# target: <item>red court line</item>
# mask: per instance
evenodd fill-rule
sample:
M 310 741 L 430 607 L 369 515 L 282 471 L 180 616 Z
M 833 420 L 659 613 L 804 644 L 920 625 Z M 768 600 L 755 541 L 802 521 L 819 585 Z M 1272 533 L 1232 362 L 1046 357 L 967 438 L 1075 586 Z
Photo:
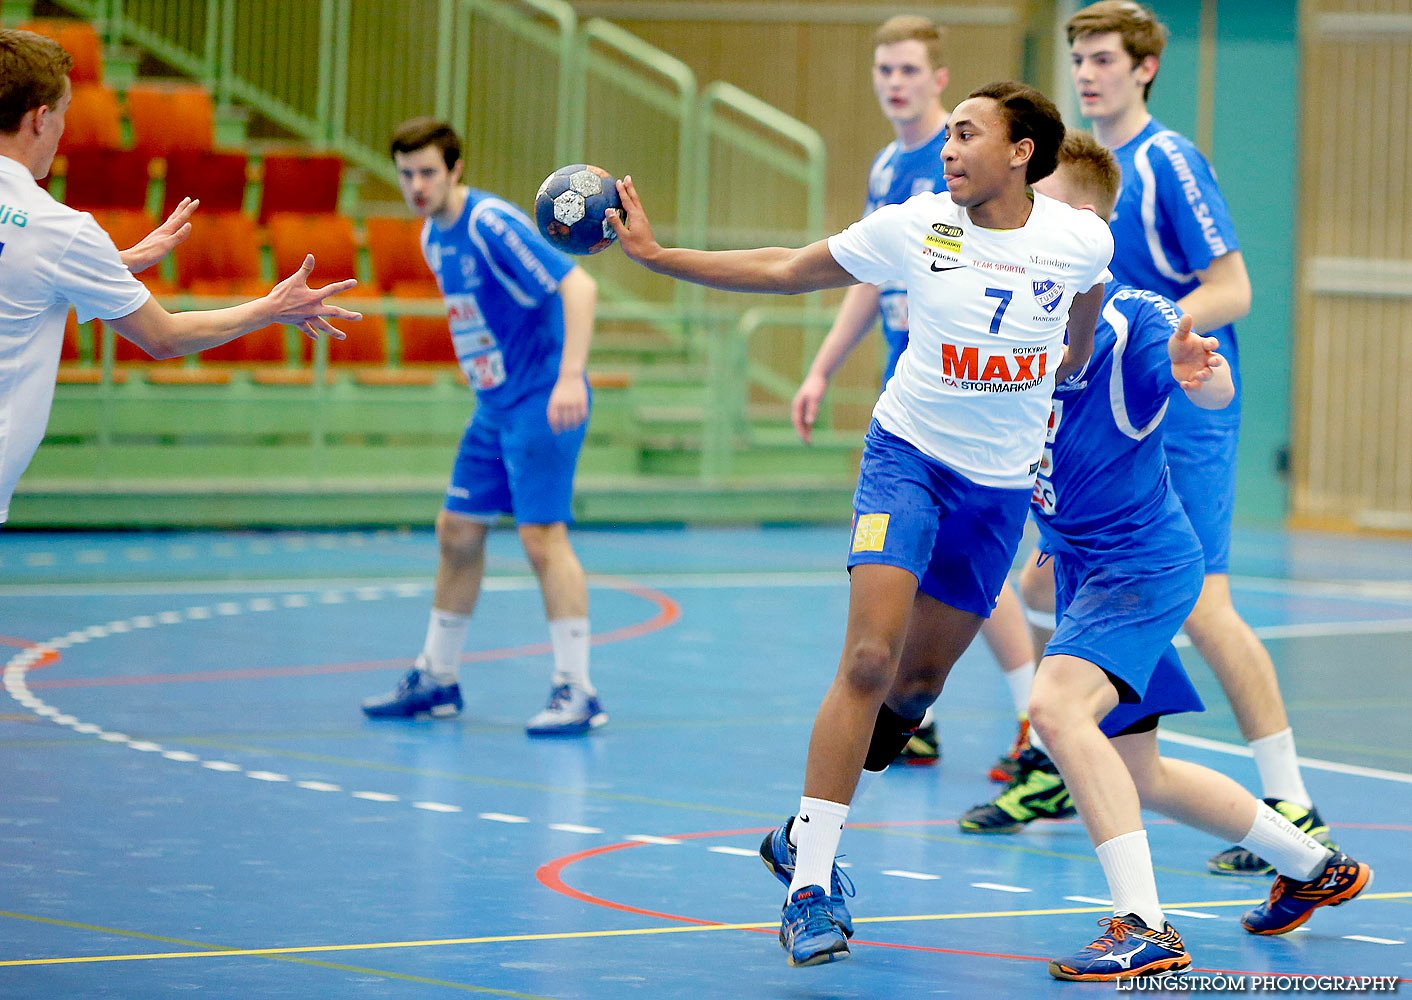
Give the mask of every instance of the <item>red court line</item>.
M 651 910 L 601 898 L 569 886 L 563 879 L 563 870 L 577 862 L 621 850 L 649 846 L 643 842 L 631 841 L 600 846 L 558 858 L 544 864 L 536 872 L 537 880 L 551 890 L 582 902 L 643 916 L 702 926 L 730 926 L 727 922 L 709 920 Z M 1048 962 L 1050 957 L 976 951 L 867 940 L 855 938 L 851 943 L 893 949 L 965 956 Z M 723 830 L 671 835 L 671 839 L 683 840 L 767 833 L 775 827 Z M 1193 966 L 1189 971 L 1194 972 L 1250 976 L 1308 976 L 1331 975 L 1312 972 L 1286 973 L 1197 968 Z M 911 826 L 928 826 L 952 824 L 955 820 L 933 820 L 929 821 L 894 821 L 855 824 L 853 829 Z M 739 928 L 756 933 L 777 934 L 773 928 Z M 1412 982 L 1407 978 L 1398 982 Z
M 48 689 L 183 683 L 199 683 L 227 680 L 246 680 L 385 670 L 405 665 L 405 658 L 398 659 L 282 667 L 86 678 L 65 678 L 29 683 L 31 689 Z M 640 637 L 665 628 L 679 620 L 681 613 L 680 605 L 664 593 L 626 580 L 595 578 L 595 582 L 646 600 L 657 606 L 657 613 L 647 620 L 595 635 L 591 639 L 591 644 L 597 646 Z M 477 651 L 462 655 L 462 662 L 471 663 L 550 654 L 553 647 L 547 642 Z M 32 646 L 37 644 L 15 639 L 11 644 Z M 36 667 L 58 659 L 57 652 Z

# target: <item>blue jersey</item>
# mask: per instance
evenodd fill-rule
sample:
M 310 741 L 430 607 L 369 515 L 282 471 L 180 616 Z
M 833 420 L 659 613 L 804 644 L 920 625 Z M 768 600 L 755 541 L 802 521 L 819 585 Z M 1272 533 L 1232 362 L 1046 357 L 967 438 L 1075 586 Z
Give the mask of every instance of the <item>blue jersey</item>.
M 863 216 L 867 216 L 883 205 L 899 204 L 920 193 L 946 190 L 940 152 L 945 143 L 946 132 L 944 128 L 925 143 L 912 149 L 903 149 L 900 142 L 894 141 L 877 154 L 870 169 L 867 199 Z M 886 383 L 893 373 L 897 360 L 908 341 L 909 325 L 906 289 L 900 282 L 889 282 L 878 286 L 880 291 L 880 312 L 888 353 L 881 380 Z
M 1147 562 L 1177 561 L 1201 550 L 1169 481 L 1161 429 L 1170 396 L 1185 395 L 1171 373 L 1166 344 L 1179 323 L 1180 312 L 1172 302 L 1156 294 L 1115 283 L 1107 284 L 1101 316 L 1096 326 L 1093 353 L 1084 370 L 1055 388 L 1052 413 L 1031 506 L 1047 547 L 1084 556 L 1117 556 L 1138 551 Z
M 1139 134 L 1113 151 L 1120 164 L 1122 179 L 1119 197 L 1110 222 L 1116 248 L 1111 270 L 1117 281 L 1178 300 L 1200 285 L 1194 272 L 1207 268 L 1213 260 L 1239 249 L 1230 215 L 1210 165 L 1191 141 L 1151 118 Z M 1173 401 L 1172 410 L 1179 426 L 1195 416 L 1206 422 L 1238 424 L 1240 407 L 1240 388 L 1237 345 L 1233 326 L 1228 325 L 1209 332 L 1220 341 L 1220 351 L 1230 366 L 1236 385 L 1236 397 L 1225 410 L 1201 411 L 1184 398 Z
M 558 293 L 559 281 L 576 265 L 544 241 L 526 215 L 512 204 L 487 193 L 471 189 L 460 217 L 445 231 L 428 218 L 421 233 L 423 252 L 445 299 L 455 353 L 481 405 L 500 411 L 557 381 L 564 334 L 562 302 Z

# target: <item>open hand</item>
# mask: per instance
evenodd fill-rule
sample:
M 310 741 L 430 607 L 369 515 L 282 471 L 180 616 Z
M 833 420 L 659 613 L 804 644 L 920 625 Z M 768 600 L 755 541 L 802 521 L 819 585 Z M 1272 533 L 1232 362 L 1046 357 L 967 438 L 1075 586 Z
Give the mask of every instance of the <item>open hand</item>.
M 1214 370 L 1226 363 L 1216 351 L 1220 345 L 1216 338 L 1197 335 L 1192 331 L 1193 317 L 1184 314 L 1180 319 L 1178 328 L 1168 341 L 1168 350 L 1173 376 L 1184 390 L 1196 390 L 1213 376 Z
M 164 222 L 133 247 L 120 253 L 120 257 L 131 273 L 136 274 L 159 262 L 178 245 L 185 241 L 191 233 L 190 219 L 199 206 L 199 200 L 184 197 Z
M 273 310 L 272 322 L 285 323 L 297 327 L 311 339 L 317 339 L 320 332 L 339 340 L 346 339 L 346 334 L 331 325 L 327 319 L 362 320 L 362 315 L 325 302 L 332 296 L 355 287 L 358 280 L 350 278 L 318 288 L 309 287 L 308 280 L 315 266 L 315 257 L 309 253 L 298 270 L 275 286 L 266 297 L 267 303 Z
M 656 240 L 630 175 L 616 181 L 622 211 L 609 209 L 604 216 L 617 235 L 617 240 L 626 255 L 634 261 L 642 262 L 651 257 L 660 247 Z
M 556 434 L 575 429 L 581 425 L 588 417 L 588 396 L 583 377 L 560 377 L 551 391 L 547 408 L 547 418 L 551 428 Z

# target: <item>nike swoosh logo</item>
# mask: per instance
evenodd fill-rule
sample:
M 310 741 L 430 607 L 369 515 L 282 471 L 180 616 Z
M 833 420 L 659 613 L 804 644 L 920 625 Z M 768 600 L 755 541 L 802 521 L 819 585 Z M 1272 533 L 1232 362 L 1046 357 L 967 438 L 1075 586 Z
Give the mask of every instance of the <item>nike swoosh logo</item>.
M 931 264 L 931 270 L 934 272 L 948 271 L 965 267 L 965 265 L 958 265 L 947 267 L 938 267 L 934 260 Z

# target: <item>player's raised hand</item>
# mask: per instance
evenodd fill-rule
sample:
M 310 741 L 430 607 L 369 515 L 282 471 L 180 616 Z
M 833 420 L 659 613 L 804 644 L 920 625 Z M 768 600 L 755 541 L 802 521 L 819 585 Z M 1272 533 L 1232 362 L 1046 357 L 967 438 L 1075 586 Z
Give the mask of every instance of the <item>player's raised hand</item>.
M 357 286 L 357 279 L 350 278 L 317 288 L 310 287 L 308 280 L 315 266 L 315 257 L 309 253 L 298 270 L 275 286 L 265 297 L 267 306 L 273 311 L 271 321 L 295 326 L 312 339 L 317 339 L 320 332 L 340 341 L 347 335 L 331 325 L 327 319 L 361 320 L 363 315 L 326 302 L 328 298 Z
M 631 176 L 627 175 L 616 182 L 622 213 L 610 209 L 604 215 L 617 235 L 617 241 L 629 259 L 640 262 L 650 258 L 660 246 L 655 239 L 651 226 L 637 194 Z
M 164 222 L 133 247 L 120 253 L 120 257 L 132 273 L 138 273 L 161 261 L 173 249 L 188 238 L 191 232 L 190 219 L 199 206 L 199 200 L 184 197 Z
M 829 384 L 822 376 L 812 374 L 807 376 L 793 398 L 791 408 L 794 428 L 806 445 L 811 443 L 811 432 L 817 418 L 821 402 Z
M 1198 389 L 1215 374 L 1215 370 L 1225 364 L 1224 358 L 1216 352 L 1220 345 L 1216 338 L 1197 335 L 1192 330 L 1193 318 L 1184 314 L 1180 319 L 1178 328 L 1169 339 L 1168 350 L 1173 376 L 1185 391 Z

